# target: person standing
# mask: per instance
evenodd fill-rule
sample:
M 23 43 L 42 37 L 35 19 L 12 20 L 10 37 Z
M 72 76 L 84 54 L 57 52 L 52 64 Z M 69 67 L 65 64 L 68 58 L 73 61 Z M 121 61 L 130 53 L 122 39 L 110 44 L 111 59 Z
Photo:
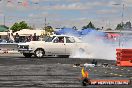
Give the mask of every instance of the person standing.
M 14 41 L 14 37 L 12 32 L 10 35 L 10 42 L 13 43 Z
M 20 37 L 18 33 L 16 33 L 15 38 L 15 42 L 18 43 L 20 42 Z
M 84 70 L 84 66 L 81 71 L 82 75 L 82 79 L 81 77 L 82 81 L 82 85 L 85 86 L 88 84 L 91 84 L 91 82 L 89 78 L 89 74 L 88 71 Z
M 29 42 L 33 40 L 33 36 L 31 34 L 28 38 L 28 42 Z
M 38 36 L 37 38 L 36 33 L 34 33 L 33 37 L 33 41 L 37 41 L 38 40 Z

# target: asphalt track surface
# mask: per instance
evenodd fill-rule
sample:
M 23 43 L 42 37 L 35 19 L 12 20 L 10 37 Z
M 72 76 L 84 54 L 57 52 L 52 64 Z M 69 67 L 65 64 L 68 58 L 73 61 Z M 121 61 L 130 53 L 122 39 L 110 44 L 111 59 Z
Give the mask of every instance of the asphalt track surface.
M 83 59 L 77 58 L 65 58 L 49 57 L 45 57 L 40 59 L 32 57 L 33 58 L 24 58 L 22 55 L 18 54 L 0 54 L 0 88 L 38 88 L 53 87 L 51 88 L 57 87 L 61 87 L 81 88 L 79 87 L 86 88 L 84 87 L 83 87 L 80 80 L 79 79 L 81 76 L 81 67 L 75 67 L 74 64 L 78 64 L 91 63 L 92 59 L 86 59 L 88 58 Z M 87 67 L 87 69 L 89 73 L 89 77 L 92 79 L 127 79 L 131 80 L 132 78 L 132 68 L 130 67 L 119 67 L 115 66 L 115 61 L 97 59 L 98 63 L 99 66 L 95 67 Z M 87 88 L 132 88 L 132 87 L 131 83 L 130 85 L 89 85 L 85 87 Z M 108 63 L 108 67 L 103 67 L 102 64 L 104 63 Z

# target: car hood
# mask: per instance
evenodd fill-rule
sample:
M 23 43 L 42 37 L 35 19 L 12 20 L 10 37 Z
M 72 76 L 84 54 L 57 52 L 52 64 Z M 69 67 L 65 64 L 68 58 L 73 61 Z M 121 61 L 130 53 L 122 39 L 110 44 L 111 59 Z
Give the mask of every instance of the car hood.
M 34 44 L 45 43 L 45 41 L 32 41 L 24 43 L 20 43 L 17 45 L 30 45 Z
M 29 42 L 25 42 L 27 43 L 18 43 L 18 45 L 29 45 Z

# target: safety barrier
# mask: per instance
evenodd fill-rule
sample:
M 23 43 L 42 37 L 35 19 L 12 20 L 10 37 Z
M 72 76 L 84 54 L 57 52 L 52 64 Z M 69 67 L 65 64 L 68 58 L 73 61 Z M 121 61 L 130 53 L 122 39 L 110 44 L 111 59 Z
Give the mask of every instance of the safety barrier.
M 18 53 L 18 46 L 17 48 L 18 44 L 16 43 L 0 43 L 0 54 L 11 53 Z
M 0 50 L 0 54 L 18 54 L 21 53 L 17 51 L 19 50 Z
M 132 49 L 116 49 L 116 57 L 117 61 L 116 62 L 117 66 L 132 66 Z

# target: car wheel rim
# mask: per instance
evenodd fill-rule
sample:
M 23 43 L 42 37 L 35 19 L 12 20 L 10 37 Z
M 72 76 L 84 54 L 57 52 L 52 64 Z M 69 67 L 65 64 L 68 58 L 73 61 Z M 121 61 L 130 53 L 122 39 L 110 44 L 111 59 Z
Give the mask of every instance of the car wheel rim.
M 38 57 L 42 57 L 43 55 L 43 51 L 42 50 L 38 50 L 37 52 L 36 50 L 36 56 Z

